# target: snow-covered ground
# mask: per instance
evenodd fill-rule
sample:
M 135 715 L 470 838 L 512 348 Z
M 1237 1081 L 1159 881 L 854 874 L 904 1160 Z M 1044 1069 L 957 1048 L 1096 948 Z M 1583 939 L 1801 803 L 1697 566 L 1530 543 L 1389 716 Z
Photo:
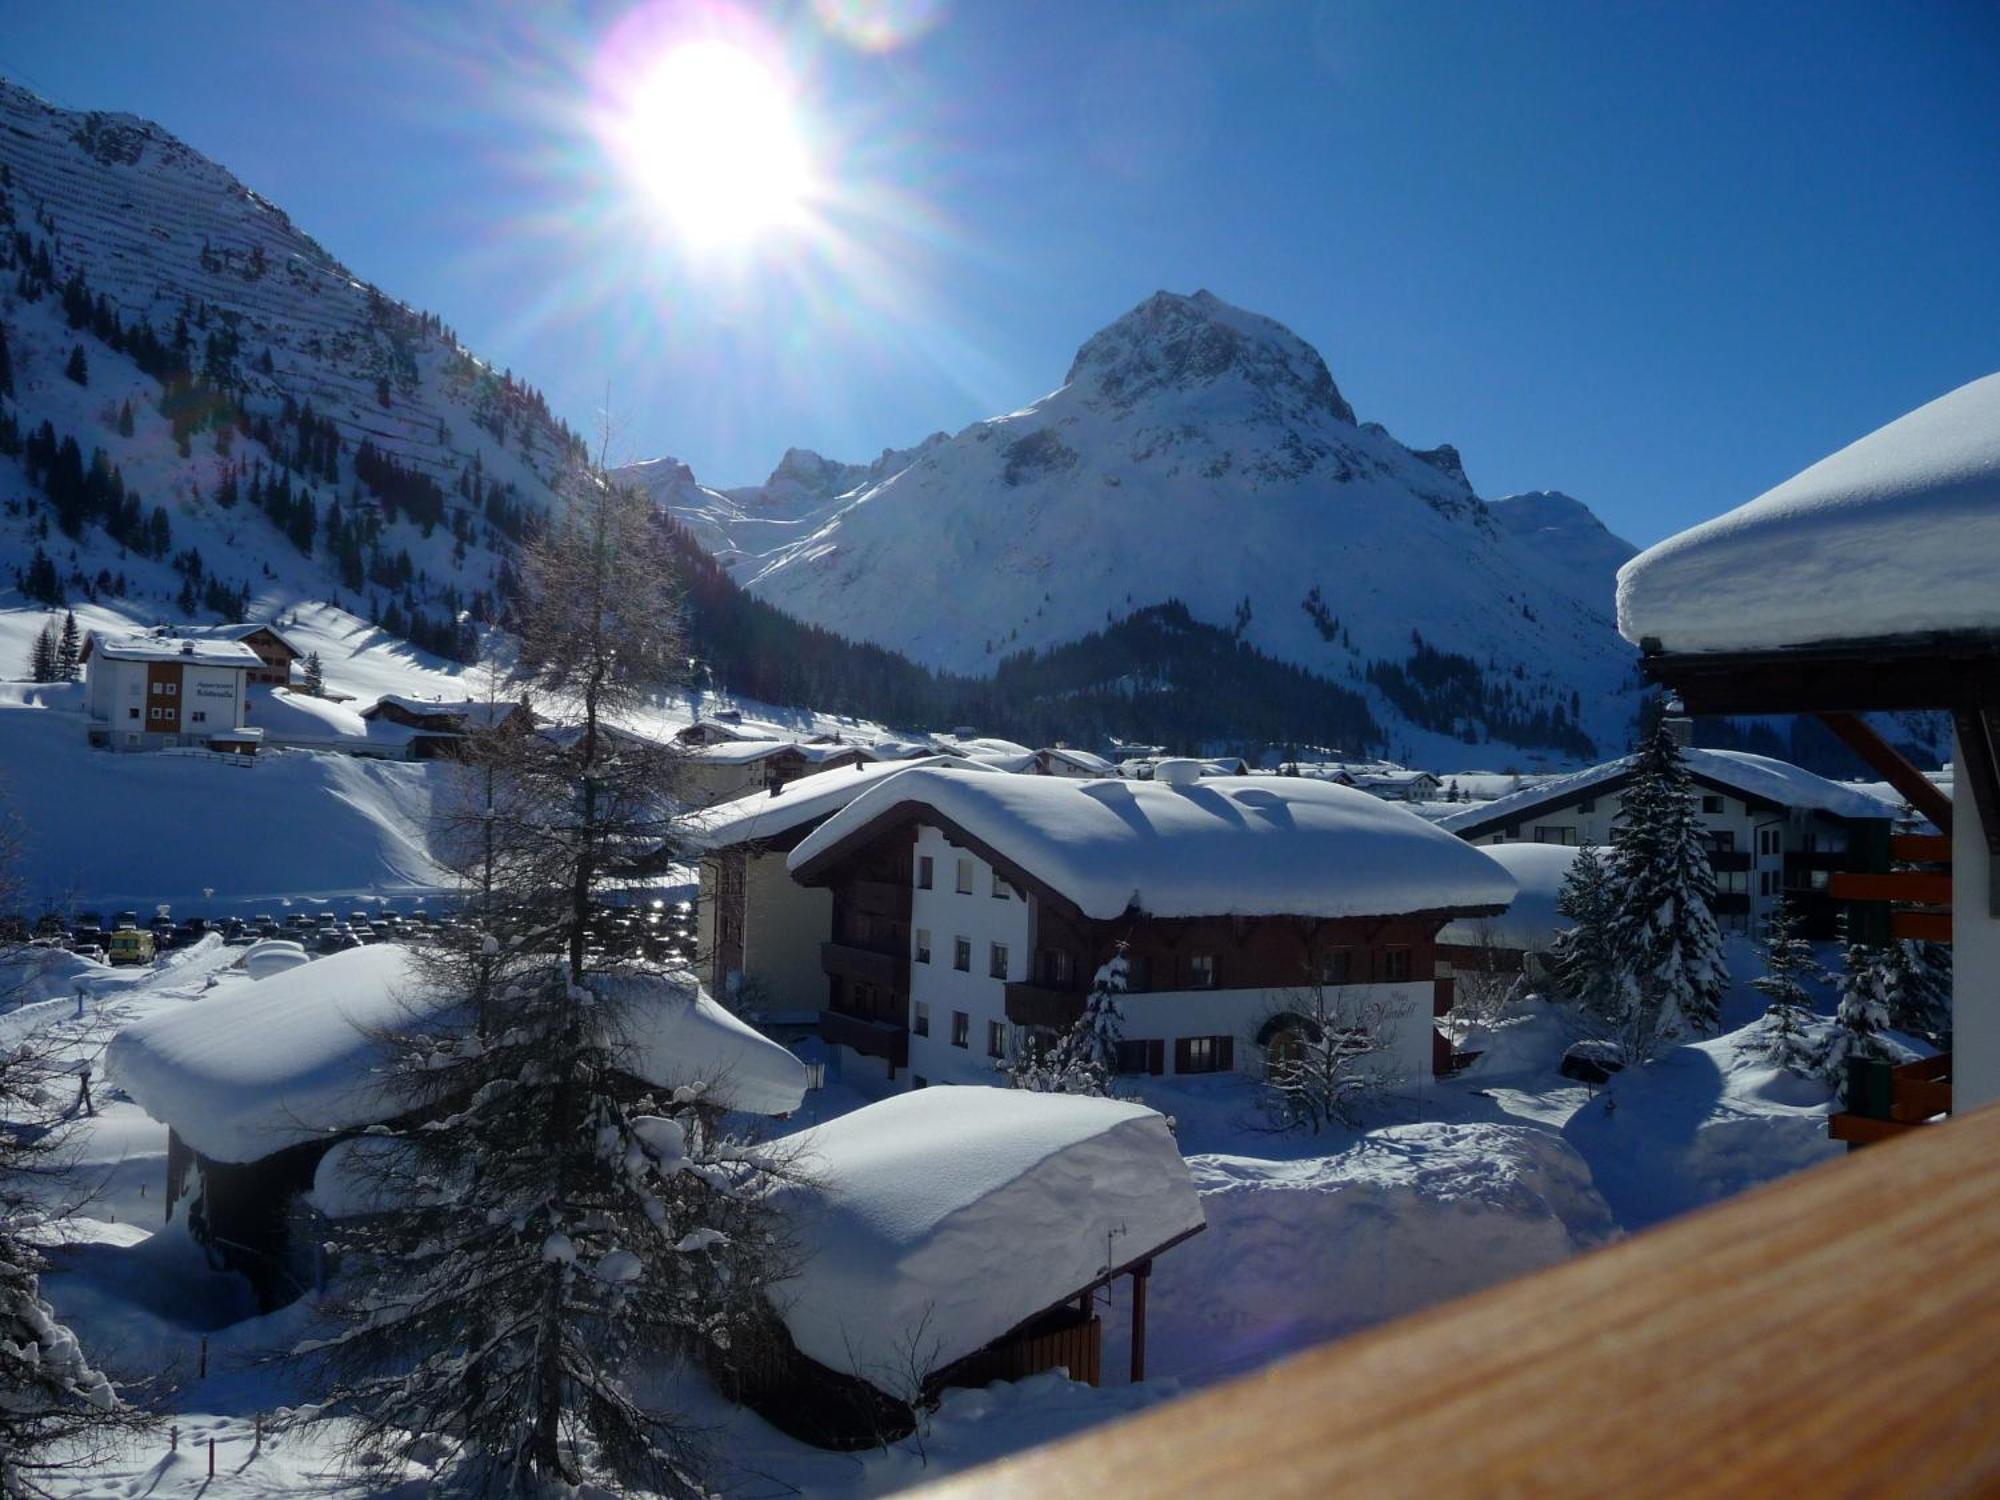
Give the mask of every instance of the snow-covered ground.
M 1485 1058 L 1468 1073 L 1386 1107 L 1370 1128 L 1317 1136 L 1268 1132 L 1250 1076 L 1143 1080 L 1139 1095 L 1173 1118 L 1209 1227 L 1160 1258 L 1151 1289 L 1149 1382 L 1125 1384 L 1129 1315 L 1122 1285 L 1104 1300 L 1106 1385 L 1093 1389 L 1054 1375 L 950 1395 L 913 1437 L 885 1448 L 840 1455 L 809 1448 L 723 1401 L 686 1373 L 659 1375 L 683 1409 L 712 1425 L 722 1494 L 857 1497 L 883 1494 L 1086 1428 L 1312 1345 L 1545 1266 L 1699 1204 L 1828 1158 L 1826 1088 L 1762 1064 L 1751 953 L 1738 943 L 1724 1035 L 1670 1050 L 1652 1065 L 1594 1091 L 1560 1076 L 1557 1063 L 1572 1034 L 1553 1011 L 1533 1007 L 1488 1027 Z M 239 1279 L 212 1271 L 179 1222 L 161 1227 L 166 1132 L 105 1081 L 101 1052 L 116 1027 L 225 1000 L 256 983 L 232 969 L 241 953 L 209 940 L 143 972 L 68 968 L 43 976 L 44 1000 L 0 1018 L 0 1042 L 28 1027 L 62 1027 L 75 1056 L 95 1059 L 97 1115 L 79 1122 L 82 1182 L 95 1190 L 46 1284 L 51 1299 L 119 1378 L 152 1381 L 181 1437 L 176 1454 L 164 1429 L 70 1486 L 75 1495 L 277 1496 L 333 1484 L 336 1425 L 281 1428 L 279 1418 L 314 1397 L 287 1363 L 255 1363 L 299 1338 L 311 1314 L 303 1305 L 261 1318 Z M 831 1079 L 793 1122 L 804 1130 L 857 1107 L 863 1096 Z M 386 1493 L 422 1472 L 396 1460 L 363 1493 Z M 209 1339 L 209 1375 L 196 1378 L 202 1339 Z M 216 1440 L 216 1479 L 208 1483 L 206 1442 Z

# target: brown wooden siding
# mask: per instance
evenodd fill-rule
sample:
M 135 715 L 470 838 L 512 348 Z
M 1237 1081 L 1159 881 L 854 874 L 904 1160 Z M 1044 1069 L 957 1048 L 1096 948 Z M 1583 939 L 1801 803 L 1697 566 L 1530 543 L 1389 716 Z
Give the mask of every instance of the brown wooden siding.
M 179 734 L 181 726 L 181 699 L 183 671 L 179 662 L 155 663 L 147 664 L 145 707 L 142 712 L 146 733 Z M 156 708 L 162 710 L 158 717 L 153 714 Z

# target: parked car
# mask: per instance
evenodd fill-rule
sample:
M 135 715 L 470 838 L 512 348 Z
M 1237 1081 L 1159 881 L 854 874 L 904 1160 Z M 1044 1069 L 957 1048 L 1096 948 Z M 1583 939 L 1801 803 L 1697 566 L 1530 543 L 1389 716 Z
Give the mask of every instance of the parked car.
M 138 925 L 138 916 L 136 911 L 127 910 L 117 913 L 114 919 L 114 930 L 136 929 Z
M 150 963 L 156 958 L 157 948 L 153 934 L 133 926 L 120 926 L 111 934 L 107 947 L 107 962 L 114 965 L 134 965 Z
M 106 950 L 101 946 L 93 942 L 76 946 L 72 950 L 77 956 L 98 963 L 103 963 L 107 962 Z

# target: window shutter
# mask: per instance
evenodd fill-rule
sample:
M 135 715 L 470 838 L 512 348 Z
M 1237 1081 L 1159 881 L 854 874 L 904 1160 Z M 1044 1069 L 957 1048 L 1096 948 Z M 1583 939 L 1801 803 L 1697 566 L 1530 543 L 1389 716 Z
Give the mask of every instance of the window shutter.
M 1233 1051 L 1234 1037 L 1229 1034 L 1216 1038 L 1217 1070 L 1224 1072 L 1233 1071 Z
M 1148 1056 L 1148 1070 L 1151 1075 L 1158 1076 L 1163 1075 L 1165 1070 L 1165 1045 L 1163 1039 L 1152 1039 L 1147 1042 Z
M 1174 1063 L 1176 1073 L 1184 1073 L 1189 1070 L 1191 1063 L 1191 1050 L 1189 1038 L 1177 1038 L 1175 1042 Z

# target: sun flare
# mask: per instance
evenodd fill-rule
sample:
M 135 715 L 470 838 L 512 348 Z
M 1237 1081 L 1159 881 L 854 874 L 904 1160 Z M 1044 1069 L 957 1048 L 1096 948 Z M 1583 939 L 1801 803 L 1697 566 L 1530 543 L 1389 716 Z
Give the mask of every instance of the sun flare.
M 745 49 L 724 40 L 701 40 L 678 44 L 652 65 L 636 72 L 618 105 L 614 142 L 629 173 L 684 240 L 704 248 L 740 246 L 803 221 L 812 186 L 811 160 L 788 85 L 779 75 Z

